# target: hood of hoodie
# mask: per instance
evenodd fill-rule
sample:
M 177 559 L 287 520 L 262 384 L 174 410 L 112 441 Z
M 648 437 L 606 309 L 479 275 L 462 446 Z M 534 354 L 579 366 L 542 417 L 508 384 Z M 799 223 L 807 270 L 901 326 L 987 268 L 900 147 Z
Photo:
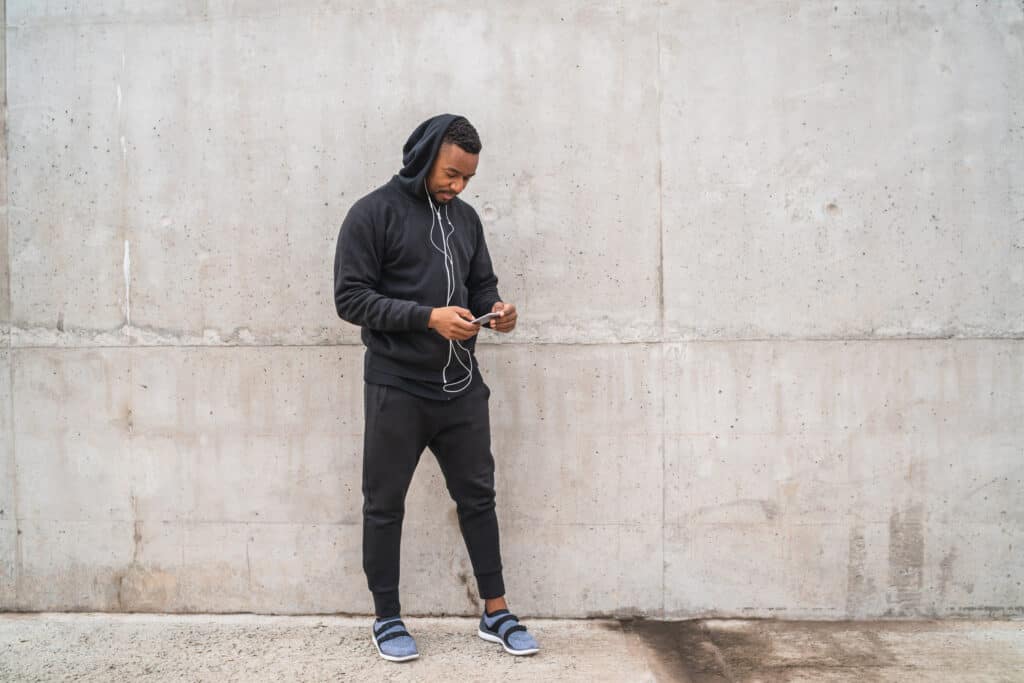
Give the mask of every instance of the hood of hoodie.
M 398 183 L 403 189 L 417 197 L 426 199 L 424 183 L 440 147 L 444 134 L 453 122 L 464 117 L 452 114 L 442 114 L 430 118 L 420 124 L 410 135 L 403 148 L 403 167 L 395 177 Z

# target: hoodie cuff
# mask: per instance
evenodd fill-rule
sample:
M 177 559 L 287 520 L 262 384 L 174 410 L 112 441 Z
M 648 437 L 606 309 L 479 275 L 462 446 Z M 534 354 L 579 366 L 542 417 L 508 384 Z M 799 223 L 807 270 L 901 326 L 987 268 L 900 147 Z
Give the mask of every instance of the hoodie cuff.
M 484 309 L 482 309 L 481 315 L 492 312 L 495 304 L 503 302 L 500 298 L 496 298 L 491 301 L 487 303 Z
M 429 321 L 433 308 L 429 306 L 417 305 L 413 310 L 411 317 L 411 321 L 413 329 L 420 330 L 424 330 L 428 329 Z

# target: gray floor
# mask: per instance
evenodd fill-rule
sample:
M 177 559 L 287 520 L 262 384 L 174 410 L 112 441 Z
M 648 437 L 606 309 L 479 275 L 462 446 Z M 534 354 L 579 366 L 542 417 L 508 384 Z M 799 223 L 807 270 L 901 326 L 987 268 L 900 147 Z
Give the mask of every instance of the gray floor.
M 675 622 L 523 619 L 539 639 L 543 651 L 533 657 L 513 657 L 475 636 L 475 618 L 409 618 L 405 621 L 419 642 L 420 659 L 396 665 L 379 659 L 369 639 L 369 617 L 304 617 L 65 614 L 0 614 L 0 681 L 96 680 L 283 681 L 301 680 L 618 681 L 1024 681 L 1024 621 L 966 621 L 794 622 L 751 620 L 700 620 Z

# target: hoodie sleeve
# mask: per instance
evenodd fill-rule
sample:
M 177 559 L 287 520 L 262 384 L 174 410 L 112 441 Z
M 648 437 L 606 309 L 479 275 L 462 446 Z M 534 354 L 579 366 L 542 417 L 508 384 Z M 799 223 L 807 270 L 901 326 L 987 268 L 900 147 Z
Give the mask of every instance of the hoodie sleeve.
M 493 269 L 491 260 L 485 239 L 481 222 L 477 216 L 475 221 L 477 234 L 476 247 L 471 262 L 467 282 L 470 309 L 475 316 L 480 316 L 491 311 L 495 303 L 501 301 L 497 286 L 498 279 Z
M 353 324 L 380 331 L 415 331 L 427 329 L 432 308 L 413 301 L 387 297 L 377 291 L 383 247 L 383 224 L 357 204 L 349 211 L 340 228 L 334 264 L 334 299 L 339 317 Z

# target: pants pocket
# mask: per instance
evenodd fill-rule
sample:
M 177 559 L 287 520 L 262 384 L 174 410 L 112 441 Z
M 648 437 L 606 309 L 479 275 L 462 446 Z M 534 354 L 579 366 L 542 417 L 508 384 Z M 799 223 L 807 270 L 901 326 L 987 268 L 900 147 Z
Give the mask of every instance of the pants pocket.
M 378 413 L 382 412 L 384 408 L 390 386 L 386 385 L 376 385 L 377 389 L 375 404 L 375 408 Z
M 375 427 L 378 417 L 384 408 L 388 386 L 370 383 L 366 383 L 364 394 L 364 425 L 367 432 Z

